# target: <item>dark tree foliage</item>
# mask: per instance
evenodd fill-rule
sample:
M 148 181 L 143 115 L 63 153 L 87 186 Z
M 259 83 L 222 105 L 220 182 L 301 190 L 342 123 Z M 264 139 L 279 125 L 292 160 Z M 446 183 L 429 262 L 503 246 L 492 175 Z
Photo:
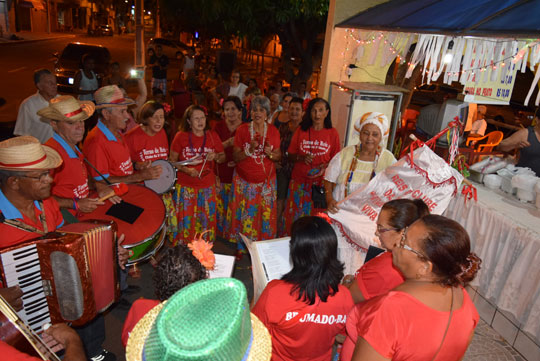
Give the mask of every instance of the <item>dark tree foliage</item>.
M 282 45 L 282 58 L 286 81 L 294 83 L 307 80 L 312 73 L 315 59 L 320 59 L 322 52 L 322 43 L 328 10 L 329 0 L 161 0 L 162 16 L 165 24 L 174 30 L 176 34 L 184 31 L 193 33 L 197 31 L 203 41 L 215 38 L 221 39 L 225 45 L 231 37 L 236 36 L 246 39 L 250 47 L 255 50 L 264 49 L 271 37 L 277 33 Z

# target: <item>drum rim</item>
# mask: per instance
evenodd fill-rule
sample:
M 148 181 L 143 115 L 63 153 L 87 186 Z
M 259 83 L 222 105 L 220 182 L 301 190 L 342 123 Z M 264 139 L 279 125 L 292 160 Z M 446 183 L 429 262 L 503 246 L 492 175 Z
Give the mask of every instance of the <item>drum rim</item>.
M 163 230 L 163 234 L 159 243 L 152 251 L 143 257 L 136 260 L 131 261 L 128 259 L 127 263 L 126 261 L 126 266 L 132 266 L 144 261 L 154 256 L 158 251 L 164 244 L 167 233 L 167 229 L 166 225 L 163 227 L 155 233 L 159 233 L 162 229 Z M 134 246 L 130 247 L 131 248 Z
M 161 192 L 158 192 L 149 186 L 148 186 L 147 182 L 158 180 L 156 179 L 146 180 L 143 182 L 145 187 L 150 189 L 159 195 L 162 195 L 167 193 L 174 189 L 177 179 L 177 170 L 175 166 L 169 161 L 164 159 L 159 159 L 154 161 L 153 160 L 152 164 L 158 162 L 162 163 L 163 162 L 167 163 L 172 168 L 174 177 L 174 181 L 172 183 L 171 187 Z
M 167 217 L 166 216 L 162 223 L 158 228 L 152 235 L 137 243 L 131 244 L 125 244 L 127 245 L 122 244 L 122 247 L 129 249 L 140 245 L 144 243 L 155 236 L 157 234 L 165 227 L 165 225 Z

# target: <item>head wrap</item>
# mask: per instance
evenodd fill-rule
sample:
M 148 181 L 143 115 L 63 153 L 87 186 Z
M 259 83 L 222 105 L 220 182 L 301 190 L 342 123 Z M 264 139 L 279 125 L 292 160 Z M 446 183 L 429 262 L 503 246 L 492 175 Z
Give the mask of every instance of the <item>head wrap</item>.
M 380 145 L 382 145 L 389 134 L 389 122 L 387 117 L 383 113 L 375 112 L 367 112 L 360 117 L 356 122 L 354 128 L 359 136 L 364 126 L 368 124 L 372 124 L 376 125 L 379 129 L 381 133 L 381 140 Z

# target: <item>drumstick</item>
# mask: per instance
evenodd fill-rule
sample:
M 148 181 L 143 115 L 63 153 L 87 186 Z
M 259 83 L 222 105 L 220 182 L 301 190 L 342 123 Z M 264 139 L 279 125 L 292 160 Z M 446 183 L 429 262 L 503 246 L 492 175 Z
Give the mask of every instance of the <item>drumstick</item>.
M 129 189 L 125 183 L 119 183 L 112 186 L 112 191 L 108 194 L 102 197 L 97 201 L 102 202 L 116 195 L 121 196 L 127 193 Z
M 208 158 L 208 154 L 207 154 L 204 160 L 203 164 L 199 173 L 198 178 L 201 178 L 201 175 L 203 171 Z

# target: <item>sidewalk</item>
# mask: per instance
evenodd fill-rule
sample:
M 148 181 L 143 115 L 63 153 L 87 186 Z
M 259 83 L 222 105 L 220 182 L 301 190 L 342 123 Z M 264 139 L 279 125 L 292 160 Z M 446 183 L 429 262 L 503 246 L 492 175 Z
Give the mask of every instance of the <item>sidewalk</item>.
M 22 31 L 10 34 L 0 38 L 0 45 L 9 44 L 25 43 L 32 42 L 50 40 L 64 38 L 72 38 L 76 36 L 85 34 L 85 31 L 78 29 L 71 32 L 53 32 L 49 33 L 43 32 L 38 32 Z M 13 40 L 11 38 L 14 34 L 17 39 Z

